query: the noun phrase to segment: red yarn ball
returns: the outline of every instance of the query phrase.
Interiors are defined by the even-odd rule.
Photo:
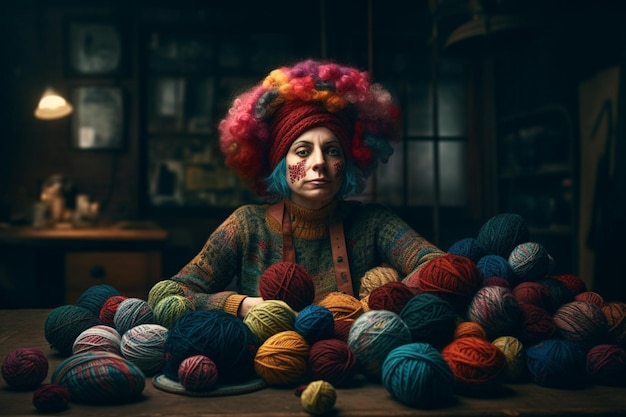
[[[546,286],[538,282],[532,281],[525,281],[527,282],[522,282],[514,287],[512,291],[513,297],[520,303],[532,304],[545,309],[548,310],[554,305],[552,298],[552,294]]]
[[[481,391],[490,390],[502,384],[504,381],[508,371],[508,366],[506,358],[502,350],[487,340],[477,337],[463,337],[454,340],[445,347],[441,352],[444,359],[448,364],[454,375],[459,388],[462,390],[473,391]]]
[[[313,303],[315,295],[315,287],[310,273],[303,267],[293,262],[281,261],[272,265],[265,270],[260,277],[258,288],[259,293],[264,300],[281,300],[285,302],[295,311],[299,311],[303,308]]]
[[[114,327],[114,317],[118,307],[121,302],[127,299],[127,297],[120,295],[110,297],[104,302],[99,314],[99,318],[101,322],[107,325]]]
[[[56,384],[45,384],[34,390],[32,402],[37,410],[43,413],[54,413],[63,411],[67,409],[70,398],[70,392],[66,387]]]
[[[342,341],[347,342],[350,330],[355,320],[345,319],[347,320],[334,320],[334,338],[338,339]]]
[[[414,288],[421,292],[426,292],[433,293],[450,302],[457,311],[464,311],[467,305],[475,293],[482,285],[482,274],[474,262],[467,257],[450,253],[447,253],[433,259],[407,277],[404,281],[407,286]]]
[[[598,307],[602,307],[604,305],[605,301],[604,299],[599,293],[591,291],[585,291],[576,295],[575,296],[575,300],[579,301],[583,301],[591,303],[597,305]]]
[[[406,304],[415,294],[406,284],[398,281],[393,281],[384,284],[380,287],[376,288],[369,294],[368,301],[368,305],[371,310],[388,310],[398,314]]]
[[[338,339],[326,339],[315,342],[310,348],[308,361],[309,363],[310,381],[324,380],[336,387],[344,386],[348,384],[356,372],[356,357],[353,352],[345,342]]]
[[[483,278],[482,282],[482,286],[484,287],[489,286],[500,286],[509,289],[511,288],[511,283],[506,279],[502,277],[496,276],[490,276],[492,277]]]
[[[598,344],[590,349],[587,354],[586,361],[586,372],[594,382],[602,385],[613,386],[622,386],[626,385],[626,350],[615,344]]]
[[[551,338],[556,331],[556,325],[552,316],[546,309],[532,304],[524,303],[519,303],[520,319],[520,328],[518,338],[524,345],[533,345],[541,341]]]
[[[580,276],[572,274],[561,274],[559,275],[554,275],[551,277],[563,283],[573,292],[574,296],[583,292],[588,291],[585,283]]]
[[[184,359],[179,366],[178,373],[179,383],[187,390],[193,392],[203,392],[211,390],[216,384],[218,377],[218,370],[216,365],[213,360],[206,356],[202,355],[195,355]]]
[[[39,386],[47,376],[49,366],[48,361],[44,353],[37,348],[31,347],[18,347],[10,352],[6,357],[2,365],[2,375],[9,386],[18,390],[28,390],[33,389]]]

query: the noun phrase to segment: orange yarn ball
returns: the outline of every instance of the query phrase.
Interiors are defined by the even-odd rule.
[[[310,347],[302,335],[292,330],[289,330],[277,333],[270,337],[259,347],[254,360],[254,367],[257,375],[261,378],[270,386],[285,386],[294,385],[301,383],[307,369]]]
[[[601,308],[602,311],[607,320],[609,328],[609,335],[615,342],[617,344],[622,347],[626,347],[626,303],[618,301],[611,301],[609,302],[605,302]]]
[[[458,384],[459,390],[478,391],[482,391],[493,388],[503,383],[508,371],[508,367],[507,360],[503,352],[495,345],[487,340],[476,337],[463,337],[454,340],[442,350],[442,355],[450,367]]]
[[[475,337],[487,340],[487,338],[485,330],[482,325],[475,322],[469,321],[457,323],[454,333],[454,339],[465,337]]]
[[[360,300],[356,299],[355,297],[345,293],[339,292],[330,292],[315,304],[328,308],[331,312],[335,320],[354,320],[364,313],[363,306]]]

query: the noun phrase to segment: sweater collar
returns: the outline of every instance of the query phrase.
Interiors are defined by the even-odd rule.
[[[319,239],[328,235],[328,227],[330,223],[330,219],[337,206],[337,202],[335,201],[322,208],[315,210],[306,209],[295,204],[289,200],[285,200],[285,207],[290,217],[292,225],[293,236],[296,238],[309,239]]]

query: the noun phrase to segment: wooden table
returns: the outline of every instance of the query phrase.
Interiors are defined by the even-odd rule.
[[[336,413],[332,416],[376,417],[423,416],[521,417],[576,416],[613,417],[626,416],[626,388],[620,388],[593,386],[583,390],[564,390],[543,388],[533,384],[512,384],[505,386],[507,395],[500,398],[476,398],[457,396],[456,401],[448,406],[430,410],[417,409],[405,406],[392,398],[382,385],[368,384],[355,388],[337,389]],[[235,396],[213,397],[192,397],[164,392],[154,387],[148,379],[141,401],[129,404],[105,406],[95,406],[71,403],[68,409],[58,415],[89,417],[94,416],[118,416],[122,417],[139,416],[272,416],[280,417],[299,416],[309,416],[301,407],[300,402],[291,389],[266,388],[256,392]],[[41,348],[47,355],[50,365],[47,382],[54,369],[63,359],[50,350],[44,336],[44,323],[49,311],[44,309],[0,310],[0,358],[4,359],[11,350],[20,346]],[[4,380],[0,380],[0,416],[13,416],[39,415],[32,404],[32,392],[15,392],[9,389]]]

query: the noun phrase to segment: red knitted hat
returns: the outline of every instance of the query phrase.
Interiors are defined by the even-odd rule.
[[[345,111],[334,113],[329,112],[319,104],[313,102],[291,101],[283,104],[277,111],[270,125],[270,130],[273,141],[270,148],[269,157],[271,169],[274,169],[287,152],[294,140],[311,128],[323,126],[332,131],[340,142],[344,153],[348,151],[352,134],[354,129]]]

